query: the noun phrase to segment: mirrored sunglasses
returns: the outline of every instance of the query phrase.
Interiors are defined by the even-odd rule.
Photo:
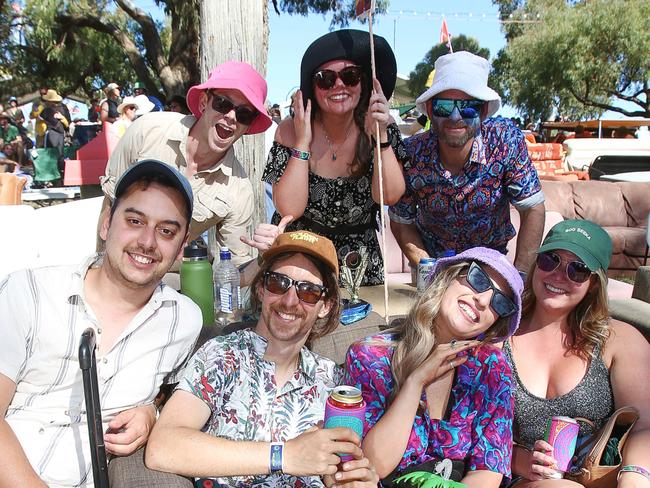
[[[472,99],[468,100],[448,99],[438,99],[434,98],[431,102],[431,108],[433,116],[444,117],[449,117],[453,112],[454,108],[457,108],[462,118],[475,118],[480,116],[482,108],[485,102],[481,100]]]
[[[348,66],[337,72],[337,71],[326,69],[320,70],[315,73],[313,77],[315,84],[321,89],[326,90],[331,89],[335,84],[338,77],[348,87],[356,86],[360,82],[363,71],[361,67],[356,65],[354,66]]]
[[[309,304],[316,304],[323,296],[326,292],[327,288],[321,285],[313,283],[309,281],[299,280],[294,280],[284,274],[270,271],[266,271],[264,275],[263,283],[266,290],[273,294],[280,295],[284,294],[293,286],[295,286],[297,297],[302,301]]]
[[[590,278],[592,271],[588,268],[586,264],[581,261],[565,261],[566,265],[566,270],[565,272],[568,279],[578,284],[586,282]],[[536,260],[537,267],[544,272],[553,272],[559,267],[564,260],[557,253],[550,251],[538,254]]]
[[[472,262],[466,276],[466,281],[472,289],[478,293],[482,293],[491,289],[493,293],[490,301],[490,305],[494,312],[500,317],[504,318],[516,313],[516,306],[512,299],[496,288],[488,275],[476,262]]]
[[[236,106],[233,102],[224,96],[211,91],[212,99],[212,108],[216,111],[222,114],[226,114],[234,109],[236,120],[243,125],[250,125],[255,120],[259,113],[256,109],[246,105],[240,105]]]

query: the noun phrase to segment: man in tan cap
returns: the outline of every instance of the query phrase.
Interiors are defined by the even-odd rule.
[[[251,286],[262,312],[256,326],[212,339],[203,345],[190,360],[177,389],[162,411],[156,427],[152,431],[146,453],[147,471],[141,466],[125,470],[134,480],[120,479],[120,486],[133,486],[136,478],[141,486],[192,487],[191,481],[176,475],[159,473],[154,470],[194,477],[216,477],[215,486],[323,486],[318,476],[325,476],[324,482],[330,487],[337,472],[336,484],[357,480],[355,486],[376,488],[378,479],[360,448],[360,438],[348,428],[321,429],[315,425],[323,419],[326,400],[330,391],[340,383],[341,372],[334,362],[310,351],[306,345],[308,341],[328,334],[337,327],[339,316],[338,262],[335,248],[330,240],[307,231],[282,233],[264,255],[262,265]],[[349,453],[356,459],[340,464],[340,460],[336,453]],[[143,482],[147,475],[157,483]]]

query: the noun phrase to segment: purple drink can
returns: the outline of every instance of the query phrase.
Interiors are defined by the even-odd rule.
[[[431,282],[433,277],[433,272],[435,267],[436,259],[434,258],[422,258],[418,264],[417,277],[417,281],[416,285],[418,294],[423,294],[427,287]]]
[[[564,473],[568,471],[575,451],[579,429],[579,425],[576,420],[568,417],[558,416],[554,416],[547,422],[546,437],[546,441],[553,446],[553,453],[552,455],[555,459],[557,464],[554,468]]]
[[[325,410],[324,423],[325,428],[347,427],[354,431],[362,439],[365,416],[366,405],[363,399],[361,392],[358,388],[343,385],[334,388],[331,392],[326,402]],[[353,460],[352,456],[344,454],[339,454],[341,461]]]

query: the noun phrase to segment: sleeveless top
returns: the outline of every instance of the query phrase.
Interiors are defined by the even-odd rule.
[[[568,393],[552,399],[541,398],[530,393],[522,383],[512,356],[510,344],[507,340],[502,348],[511,367],[514,381],[514,393],[515,403],[514,412],[513,435],[514,442],[531,449],[537,439],[545,439],[546,424],[553,416],[582,417],[594,422],[594,428],[585,422],[579,422],[580,426],[579,438],[584,439],[592,434],[596,430],[601,428],[614,411],[614,401],[609,372],[602,359],[600,349],[597,345],[595,352],[595,358],[590,361],[587,371],[580,383]]]
[[[118,105],[119,105],[118,102],[109,98],[109,99],[105,100],[107,101],[108,111],[108,117],[114,118],[116,119],[120,117],[120,114],[117,109]]]

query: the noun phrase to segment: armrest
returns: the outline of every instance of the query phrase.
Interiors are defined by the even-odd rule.
[[[635,277],[635,281],[633,290],[632,297],[643,301],[649,303],[650,303],[650,266],[640,266],[637,270]]]

